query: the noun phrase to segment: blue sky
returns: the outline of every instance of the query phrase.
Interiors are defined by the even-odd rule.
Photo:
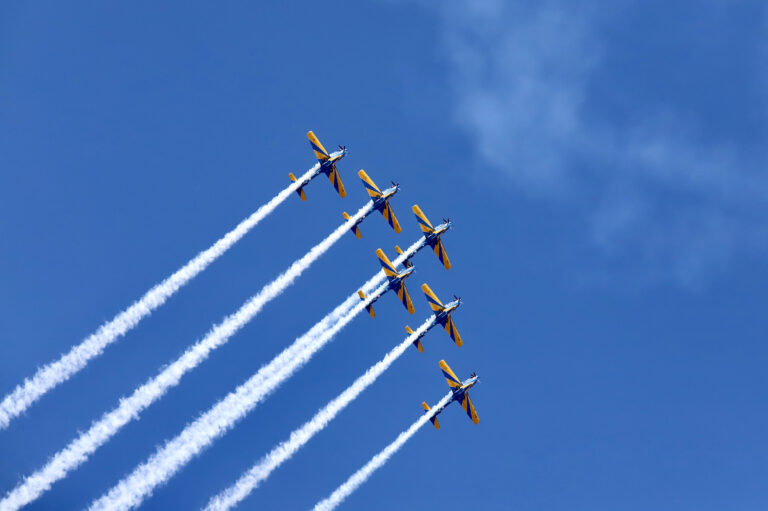
[[[250,4],[61,3],[8,4],[0,8],[0,301],[0,393],[4,395],[39,366],[55,359],[286,186],[288,172],[301,173],[314,163],[304,133],[312,128],[326,145],[346,144],[351,151],[340,167],[349,196],[341,200],[322,179],[307,187],[308,201],[290,200],[139,327],[0,433],[0,491],[5,492],[218,322],[342,222],[341,211],[355,211],[367,199],[354,173],[362,167],[380,184],[398,180],[403,189],[393,202],[404,231],[396,236],[377,215],[365,220],[361,242],[348,235],[224,347],[29,509],[82,509],[329,311],[378,269],[374,249],[407,245],[420,235],[409,209],[416,201],[434,221],[449,215],[456,225],[444,240],[454,268],[446,273],[430,253],[419,254],[411,287],[417,311],[411,318],[391,296],[378,301],[376,320],[360,316],[280,390],[145,502],[145,509],[199,508],[381,357],[430,312],[415,285],[426,281],[442,298],[459,293],[466,302],[455,318],[466,344],[458,349],[437,329],[424,338],[425,354],[408,353],[330,425],[243,503],[242,508],[305,509],[324,497],[421,414],[420,401],[436,401],[447,390],[436,363],[444,357],[462,377],[477,370],[483,381],[472,394],[482,422],[475,427],[455,407],[441,415],[442,431],[423,430],[345,504],[347,508],[616,509],[763,509],[768,504],[765,379],[768,178],[766,174],[768,13],[762,3],[708,1],[675,3],[453,2],[296,3],[280,7]]]

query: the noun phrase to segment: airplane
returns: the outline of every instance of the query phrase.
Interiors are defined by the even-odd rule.
[[[446,253],[442,242],[440,238],[444,232],[451,228],[452,225],[449,219],[443,219],[443,223],[434,228],[417,204],[411,207],[416,216],[417,220],[426,240],[426,242],[434,251],[447,270],[451,268],[451,263]]]
[[[376,210],[380,211],[389,224],[397,233],[401,233],[401,227],[395,216],[393,211],[389,203],[389,199],[395,195],[399,190],[399,185],[393,182],[391,187],[381,191],[365,172],[362,168],[358,173],[362,181],[366,190],[373,201],[373,208],[352,226],[351,230],[359,240],[362,237],[358,226],[372,211]],[[351,217],[344,211],[343,216],[347,221]]]
[[[432,324],[413,341],[413,344],[420,353],[423,353],[423,346],[420,340],[426,335],[426,333],[434,327],[434,325],[439,324],[439,320],[436,319]],[[462,302],[459,299],[454,307],[450,304],[448,305],[453,307],[445,314],[450,318],[450,314],[454,311],[460,306]],[[461,346],[463,343],[454,326],[452,328],[456,335],[458,341],[456,342],[457,346]],[[414,331],[409,327],[411,326],[406,325],[405,330],[409,335],[413,335]]]
[[[457,330],[453,321],[451,315],[462,303],[461,298],[454,295],[454,300],[444,305],[439,300],[426,283],[424,283],[421,288],[424,293],[431,308],[436,318],[436,322],[443,326],[448,334],[458,347],[462,346],[463,342],[460,335]]]
[[[459,380],[451,369],[443,359],[439,363],[441,369],[453,394],[452,399],[448,404],[438,410],[430,419],[435,428],[439,430],[440,426],[437,417],[451,402],[456,401],[460,403],[462,407],[474,424],[479,424],[479,418],[469,396],[468,391],[472,387],[479,382],[479,377],[473,372],[467,380],[463,381]],[[427,414],[431,409],[425,401],[421,404]]]
[[[402,273],[398,273],[383,251],[379,248],[376,252],[382,267],[389,281],[388,289],[375,298],[365,307],[373,319],[376,316],[372,306],[386,291],[392,290],[396,291],[398,297],[411,315],[415,310],[406,287],[403,281],[416,269],[413,267],[405,269]],[[361,300],[366,301],[366,296],[362,290],[358,290],[358,294]]]
[[[306,183],[302,184],[296,191],[303,202],[307,199],[304,190],[304,186],[321,173],[325,174],[329,179],[336,190],[343,199],[347,195],[335,164],[346,155],[347,151],[345,146],[339,146],[339,150],[329,154],[325,149],[312,131],[308,131],[307,136],[320,165],[318,169],[307,179]],[[289,173],[289,177],[291,181],[296,182],[297,180],[293,173]]]

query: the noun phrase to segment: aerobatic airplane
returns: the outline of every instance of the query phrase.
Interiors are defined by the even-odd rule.
[[[469,396],[468,391],[472,387],[479,382],[479,377],[473,372],[467,380],[463,381],[459,380],[451,369],[443,359],[439,363],[441,369],[453,394],[451,402],[455,401],[460,403],[462,407],[474,424],[479,424],[479,418]],[[430,420],[436,429],[441,429],[437,417],[447,406],[441,408],[434,414]],[[427,403],[423,401],[422,405],[426,414],[431,410]]]
[[[434,228],[417,204],[411,207],[416,216],[420,227],[424,235],[426,242],[434,251],[439,259],[446,269],[451,269],[451,264],[440,238],[444,232],[451,228],[451,223],[449,219],[443,219],[443,223]]]
[[[373,201],[373,208],[354,224],[351,229],[357,238],[361,239],[361,234],[358,226],[372,211],[376,210],[381,212],[385,219],[397,234],[401,232],[401,228],[389,203],[389,199],[395,195],[399,190],[399,185],[393,182],[391,187],[381,191],[365,172],[361,169],[358,174],[362,181],[366,190]],[[343,212],[344,219],[349,220],[350,216],[345,212]]]
[[[318,169],[297,189],[297,193],[300,197],[302,201],[306,200],[304,186],[321,173],[325,174],[329,179],[336,190],[343,199],[347,195],[335,164],[346,155],[347,151],[345,146],[339,146],[339,150],[329,154],[325,149],[312,131],[308,131],[307,136],[320,165]],[[296,182],[297,180],[293,173],[289,173],[289,177],[291,181]]]
[[[423,346],[420,340],[437,324],[443,324],[437,319],[423,332],[413,341],[413,344],[420,353],[423,353]],[[450,321],[450,315],[463,303],[458,299],[454,302],[445,307],[446,310],[442,311],[447,317],[446,321]],[[451,327],[446,329],[450,334],[452,330],[457,335],[455,340],[458,347],[462,345],[462,341],[451,320]],[[407,324],[405,328],[408,335],[413,335],[414,331]],[[430,305],[433,303],[427,294]]]
[[[457,330],[453,321],[451,315],[462,303],[461,298],[454,295],[454,300],[444,305],[439,300],[426,283],[424,283],[421,288],[425,294],[430,307],[434,313],[436,318],[436,322],[443,326],[453,341],[460,347],[463,343],[460,335]]]
[[[379,248],[376,252],[383,270],[389,281],[388,289],[382,293],[373,300],[365,307],[372,318],[376,316],[372,306],[386,291],[392,290],[396,291],[398,299],[401,301],[411,315],[415,310],[406,287],[403,281],[416,269],[412,267],[405,269],[402,273],[398,273],[383,251]],[[366,297],[363,291],[359,289],[358,294],[361,300],[365,301]]]

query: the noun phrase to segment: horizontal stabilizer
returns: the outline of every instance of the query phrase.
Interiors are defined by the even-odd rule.
[[[419,338],[417,338],[413,343],[414,347],[421,353],[423,353],[423,347],[421,342]],[[405,329],[406,331],[409,335],[413,335],[414,331],[409,327],[411,326],[406,325]]]
[[[373,319],[375,317],[375,313],[371,303],[365,306],[365,308],[368,312]],[[362,301],[366,301],[366,296],[362,290],[359,290],[358,293],[359,296]]]
[[[300,197],[302,201],[306,201],[306,198],[303,186],[300,186],[296,191],[297,193]],[[292,182],[296,182],[297,180],[293,173],[289,173],[289,178]]]
[[[441,429],[440,428],[439,421],[438,423],[437,418],[435,414],[430,420],[437,430]],[[430,411],[430,408],[425,401],[421,404],[427,413]]]
[[[353,233],[358,239],[361,239],[361,233],[359,229],[359,224],[355,224],[350,229]],[[350,216],[346,213],[348,212],[343,212],[343,216],[346,220],[350,220]]]
[[[403,261],[404,267],[409,268],[413,266],[413,264],[408,257]],[[396,254],[397,252],[399,255],[403,255],[404,253],[402,249],[397,245],[395,247]]]

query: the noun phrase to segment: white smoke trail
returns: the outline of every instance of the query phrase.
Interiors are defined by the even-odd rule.
[[[374,456],[369,462],[356,472],[327,498],[315,505],[314,511],[330,511],[336,507],[370,477],[372,473],[385,464],[391,456],[397,452],[417,431],[441,409],[449,403],[453,394],[450,392],[444,396],[440,402],[427,413],[423,415],[406,430],[401,433],[394,442],[390,444],[383,450]]]
[[[223,344],[258,313],[264,305],[277,296],[291,284],[319,257],[344,235],[354,223],[369,211],[372,205],[370,201],[352,217],[341,225],[322,241],[249,300],[236,312],[227,317],[207,334],[205,338],[186,350],[182,356],[163,369],[160,373],[135,390],[131,396],[121,400],[118,407],[103,415],[101,419],[93,423],[90,429],[81,435],[64,449],[55,454],[44,467],[24,480],[22,484],[7,494],[0,504],[0,511],[17,509],[37,498],[56,481],[66,476],[69,471],[86,461],[87,457],[148,406],[163,396],[169,389],[178,384],[182,376],[205,360],[211,352]]]
[[[123,510],[138,506],[157,486],[166,482],[196,455],[225,433],[305,363],[371,302],[388,290],[388,282],[368,293],[366,301],[360,301],[356,294],[352,295],[308,332],[298,339],[250,378],[188,426],[178,435],[156,451],[147,461],[135,468],[133,472],[104,495],[91,504],[89,510]],[[396,266],[424,246],[423,237],[393,262]],[[364,291],[368,291],[385,278],[381,270],[364,285]],[[334,323],[333,318],[348,304],[355,304]]]
[[[205,269],[215,260],[222,255],[303,184],[319,166],[315,165],[298,180],[290,185],[244,220],[209,248],[200,253],[172,275],[146,292],[141,298],[116,316],[56,361],[38,369],[34,376],[26,379],[0,402],[0,429],[6,428],[14,418],[22,413],[45,393],[64,382],[87,365],[91,359],[100,355],[105,348],[137,325],[140,321],[166,302],[168,298]]]
[[[411,346],[415,339],[435,324],[435,316],[428,319],[414,332],[392,350],[381,360],[370,368],[342,393],[330,402],[301,427],[290,434],[289,439],[276,446],[232,486],[211,499],[204,511],[218,511],[230,509],[241,501],[275,470],[279,466],[290,458],[318,432],[325,428],[336,416],[340,412],[381,375]]]

